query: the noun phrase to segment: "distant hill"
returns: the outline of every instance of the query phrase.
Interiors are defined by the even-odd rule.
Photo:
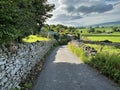
[[[120,26],[120,21],[115,21],[117,22],[111,22],[103,23],[92,25],[90,26]]]

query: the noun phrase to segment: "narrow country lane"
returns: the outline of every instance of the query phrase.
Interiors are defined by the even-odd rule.
[[[47,59],[46,63],[43,69],[34,85],[33,90],[120,90],[120,87],[119,87],[111,81],[109,80],[98,72],[87,65],[82,63],[82,61],[73,54],[67,47],[68,46],[60,46],[55,49]]]

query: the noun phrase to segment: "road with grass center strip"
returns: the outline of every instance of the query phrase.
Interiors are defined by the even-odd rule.
[[[120,87],[104,76],[102,75],[94,69],[89,66],[85,64],[77,57],[66,47],[68,46],[58,46],[48,57],[46,63],[42,71],[39,76],[35,82],[33,89],[34,90],[120,90]]]

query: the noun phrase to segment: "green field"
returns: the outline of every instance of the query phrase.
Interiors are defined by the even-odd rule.
[[[95,28],[95,30],[106,31],[112,31],[112,28],[108,27],[109,28]]]
[[[50,39],[43,37],[41,37],[37,35],[31,35],[22,39],[24,41],[22,42],[32,43],[38,41],[49,41]]]
[[[100,53],[104,52],[108,53],[109,51],[109,54],[116,54],[120,55],[120,49],[113,46],[104,45],[103,47],[103,45],[91,44],[85,44],[88,46],[92,47]],[[101,49],[102,47],[102,52],[100,51]]]
[[[102,35],[103,34],[99,35],[92,34],[90,35],[84,35],[81,37],[87,40],[97,41],[101,41],[108,40],[114,42],[120,42],[120,35],[116,35],[108,34],[104,35],[106,34]]]

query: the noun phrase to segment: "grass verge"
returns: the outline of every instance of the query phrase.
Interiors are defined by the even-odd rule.
[[[82,47],[78,47],[74,46],[69,43],[68,46],[71,51],[76,55],[81,58],[84,62],[95,68],[100,72],[117,83],[118,83],[119,86],[120,84],[120,55],[119,55],[116,53],[102,52],[99,53],[95,56],[87,56],[83,50],[83,49]]]

